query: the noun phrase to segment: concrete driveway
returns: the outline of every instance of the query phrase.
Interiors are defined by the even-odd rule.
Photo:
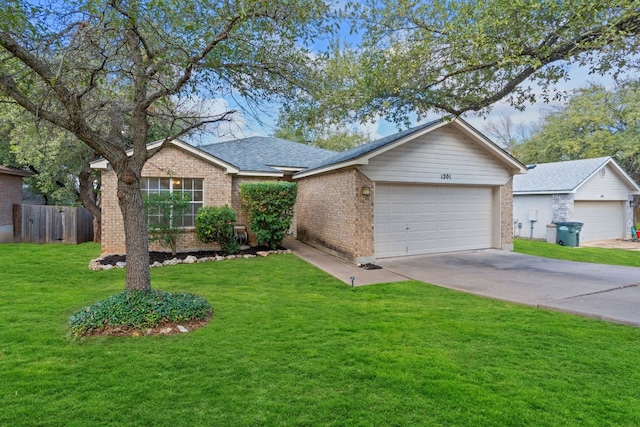
[[[497,250],[483,250],[460,253],[383,259],[375,262],[386,270],[409,278],[482,296],[591,317],[640,327],[640,268],[562,261]]]

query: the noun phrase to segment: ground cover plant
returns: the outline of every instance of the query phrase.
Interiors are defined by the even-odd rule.
[[[211,305],[203,298],[194,294],[153,290],[144,291],[134,290],[117,293],[104,300],[99,301],[76,312],[69,318],[69,330],[75,336],[111,334],[112,335],[134,335],[158,333],[165,327],[172,329],[178,325],[188,330],[187,326],[199,327],[204,325],[211,315]]]
[[[610,249],[590,247],[568,247],[554,244],[550,244],[544,241],[521,239],[514,239],[514,251],[521,253],[538,256],[563,260],[605,264],[640,267],[640,252],[620,249]]]
[[[124,270],[88,271],[88,261],[98,256],[99,246],[9,244],[0,246],[0,425],[21,426],[151,425],[172,426],[322,425],[327,426],[417,425],[485,426],[490,425],[640,425],[640,329],[476,297],[414,281],[352,288],[291,255],[174,266],[151,270],[156,290],[201,294],[211,303],[215,314],[205,327],[183,334],[167,336],[70,338],[67,323],[70,315],[80,308],[121,291]]]

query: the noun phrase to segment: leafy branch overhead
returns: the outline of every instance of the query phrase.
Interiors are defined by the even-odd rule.
[[[371,120],[383,117],[398,123],[407,123],[430,112],[445,112],[456,116],[468,111],[487,111],[496,101],[505,100],[522,110],[526,104],[541,100],[548,101],[566,96],[563,92],[554,90],[557,84],[569,79],[569,67],[577,65],[588,68],[590,73],[617,75],[627,67],[637,67],[633,54],[637,54],[640,40],[640,4],[634,0],[590,0],[579,2],[508,0],[435,0],[427,2],[414,0],[367,0],[362,4],[347,6],[345,16],[363,39],[360,44],[343,46],[337,42],[332,56],[323,67],[323,81],[313,97],[303,93],[287,107],[299,117],[301,124]]]

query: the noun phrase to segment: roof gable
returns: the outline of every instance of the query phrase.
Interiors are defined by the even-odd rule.
[[[611,156],[596,158],[539,164],[530,166],[527,174],[514,177],[513,186],[513,194],[542,194],[565,193],[574,193],[602,168],[607,165],[613,168],[629,186],[639,192],[640,188],[616,162]]]
[[[512,173],[526,173],[526,167],[460,118],[442,118],[377,140],[337,154],[313,165],[308,169],[298,173],[293,177],[300,178],[355,165],[367,165],[370,159],[442,127],[447,126],[453,126],[476,143],[489,154],[510,169]]]
[[[239,169],[234,165],[207,153],[192,145],[180,140],[175,139],[170,141],[167,143],[184,150],[194,155],[219,166],[226,170],[227,173],[238,173]],[[109,161],[103,158],[101,158],[90,163],[91,168],[96,169],[108,169]],[[159,140],[154,142],[147,144],[147,149],[150,150],[157,149],[165,143],[165,140]],[[133,150],[128,150],[126,155],[130,156],[133,154]]]
[[[198,157],[224,168],[227,173],[245,175],[268,176],[283,176],[285,171],[294,172],[306,169],[309,165],[335,155],[336,152],[282,139],[269,137],[252,137],[197,147],[179,140],[173,140],[168,143],[184,150]],[[106,169],[109,162],[103,158],[90,163],[93,169]],[[149,150],[157,148],[164,144],[164,139],[146,145]],[[131,155],[133,150],[129,150],[126,155]]]

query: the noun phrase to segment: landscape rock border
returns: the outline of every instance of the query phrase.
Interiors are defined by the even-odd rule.
[[[183,259],[178,258],[176,257],[165,261],[161,263],[157,261],[150,265],[150,267],[158,267],[182,264],[190,264],[206,262],[230,260],[235,259],[242,259],[260,257],[264,257],[275,254],[290,254],[291,250],[285,249],[283,250],[277,250],[259,251],[254,254],[229,255],[225,256],[219,255],[213,256],[197,257],[193,255],[190,255]],[[89,265],[89,269],[94,271],[103,270],[109,270],[115,268],[126,268],[126,261],[118,261],[115,265],[102,263],[106,257],[97,258],[90,261]]]

